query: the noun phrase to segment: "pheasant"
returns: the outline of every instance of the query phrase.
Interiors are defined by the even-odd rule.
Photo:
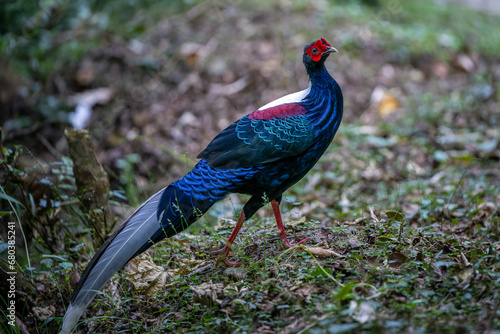
[[[294,244],[288,241],[282,221],[279,207],[283,192],[300,180],[317,162],[332,141],[341,122],[343,111],[343,95],[340,87],[327,71],[324,64],[330,53],[338,51],[322,38],[304,47],[303,61],[309,80],[309,86],[305,90],[290,94],[269,103],[240,119],[218,134],[198,156],[200,160],[188,174],[152,196],[129,217],[122,224],[97,252],[87,266],[74,292],[69,306],[64,317],[61,333],[66,334],[70,332],[86,308],[108,279],[130,260],[161,240],[172,236],[184,230],[199,218],[217,202],[233,192],[251,196],[244,206],[235,227],[224,248],[216,252],[221,254],[220,260],[228,266],[239,265],[238,261],[230,261],[231,246],[244,222],[252,217],[258,209],[270,202],[279,228],[284,247],[289,248]],[[307,242],[308,237],[297,244]]]

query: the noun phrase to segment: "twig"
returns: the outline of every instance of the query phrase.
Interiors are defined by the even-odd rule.
[[[263,257],[254,263],[256,263],[256,264],[262,261],[266,258],[268,257],[266,256]]]
[[[374,212],[373,206],[372,208],[370,205],[369,209],[371,218],[372,218],[377,224],[381,222],[379,220],[376,216]]]
[[[285,254],[289,252],[294,251],[292,255],[290,257],[296,253],[296,250],[301,249],[307,252],[313,259],[317,264],[321,271],[329,278],[334,282],[340,286],[343,287],[345,286],[335,278],[324,269],[324,268],[313,254],[305,247],[301,245],[297,245],[292,247],[281,253],[278,257],[277,261],[279,261]]]
[[[345,222],[346,225],[356,225],[366,222],[367,218],[368,217],[362,217],[358,218],[353,221],[349,222]]]
[[[461,260],[464,266],[466,267],[470,267],[471,265],[471,264],[466,257],[463,252],[460,252],[460,254]]]
[[[208,264],[210,265],[201,266],[203,267],[198,268],[187,275],[187,277],[191,277],[193,275],[198,274],[204,271],[212,266],[212,264]]]
[[[62,154],[55,148],[53,146],[47,139],[38,133],[37,134],[36,136],[40,141],[55,158],[59,160],[62,158]]]
[[[241,327],[233,321],[232,320],[229,316],[228,312],[228,308],[226,308],[226,315],[229,321],[235,326],[241,329]]]

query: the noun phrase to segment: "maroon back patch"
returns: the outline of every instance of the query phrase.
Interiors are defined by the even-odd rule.
[[[248,119],[269,120],[277,118],[283,118],[306,114],[307,110],[304,107],[298,104],[294,103],[288,103],[290,104],[285,104],[268,108],[261,110],[257,110],[248,115]]]

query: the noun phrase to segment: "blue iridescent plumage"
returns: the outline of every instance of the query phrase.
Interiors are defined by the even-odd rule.
[[[297,182],[313,167],[332,141],[342,119],[343,101],[341,89],[325,68],[324,63],[330,53],[336,51],[326,40],[320,39],[305,46],[303,60],[310,82],[310,89],[285,96],[240,119],[221,132],[197,157],[201,160],[187,175],[158,192],[141,205],[113,234],[94,255],[83,273],[64,317],[61,333],[68,334],[83,312],[108,279],[132,258],[143,252],[156,242],[184,230],[202,216],[215,203],[231,193],[247,194],[251,196],[245,205],[234,230],[222,252],[225,265],[238,265],[228,259],[231,246],[244,221],[250,218],[260,208],[270,201],[281,233],[283,246],[290,247],[282,222],[279,207],[283,192]],[[298,243],[307,242],[307,238]]]
[[[283,192],[303,177],[317,161],[331,142],[341,122],[343,101],[340,87],[328,73],[324,65],[316,69],[317,63],[310,67],[306,66],[311,82],[309,93],[300,101],[295,102],[306,110],[305,114],[281,118],[265,119],[250,119],[248,115],[234,123],[220,133],[197,157],[202,159],[190,173],[171,185],[180,196],[176,195],[177,213],[173,208],[172,195],[165,195],[158,207],[158,215],[165,212],[170,212],[170,216],[162,215],[161,225],[166,230],[155,235],[154,242],[166,236],[170,236],[185,228],[181,222],[185,222],[189,225],[198,219],[193,208],[197,208],[199,213],[203,214],[215,203],[230,193],[242,193],[252,196],[243,209],[246,219],[250,217],[269,200],[280,199]]]

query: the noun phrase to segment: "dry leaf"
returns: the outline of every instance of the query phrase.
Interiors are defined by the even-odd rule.
[[[105,104],[109,102],[114,95],[114,91],[112,88],[102,87],[103,88],[98,88],[90,90],[85,91],[81,93],[78,93],[67,98],[68,104],[73,105],[77,105],[81,104],[88,105],[92,107],[96,104]]]
[[[374,266],[377,261],[378,257],[376,256],[371,256],[366,259],[366,263],[370,266]]]
[[[162,272],[157,277],[148,287],[146,290],[146,296],[149,297],[154,297],[157,293],[161,292],[165,289],[166,283],[166,279],[168,275],[167,272]]]
[[[395,96],[391,94],[386,92],[382,97],[381,101],[379,102],[378,107],[377,109],[380,116],[384,117],[389,115],[395,111],[399,106],[399,103]]]
[[[467,280],[468,279],[473,275],[474,271],[472,267],[466,267],[459,271],[458,275],[457,273],[458,278],[459,278],[463,281]]]
[[[472,265],[470,263],[464,254],[463,252],[460,252],[461,261],[464,266],[469,267]]]
[[[376,313],[374,308],[367,302],[360,302],[358,305],[358,302],[352,300],[349,306],[349,310],[352,314],[352,318],[362,324],[376,319]]]
[[[399,106],[399,102],[397,98],[391,93],[385,90],[381,86],[377,86],[374,90],[371,97],[371,101],[377,106],[377,110],[380,116],[384,117],[389,115],[395,111]]]
[[[223,84],[215,83],[211,84],[209,92],[209,94],[219,95],[226,96],[230,96],[236,94],[240,92],[247,87],[249,82],[248,80],[248,76],[245,76],[229,84]]]
[[[40,321],[44,321],[48,318],[53,316],[55,313],[55,307],[52,305],[50,305],[46,307],[39,307],[35,306],[32,310],[34,314]]]
[[[432,68],[434,74],[439,77],[442,78],[446,78],[444,77],[448,76],[448,65],[442,62],[437,62],[439,63],[434,64]]]
[[[78,281],[79,283],[81,277],[78,270],[78,266],[75,262],[75,269],[71,277],[70,283],[73,288],[74,288],[78,285]]]
[[[168,275],[164,268],[155,264],[147,253],[143,253],[130,261],[125,267],[124,270],[126,279],[132,282],[135,290],[146,290],[146,296],[151,297],[164,289],[166,283],[166,279]]]
[[[286,222],[286,225],[288,225],[292,227],[297,227],[299,225],[304,224],[306,223],[306,219],[304,216],[302,217],[298,220],[290,221]]]
[[[247,276],[247,272],[244,270],[240,268],[233,267],[229,267],[224,270],[224,274],[227,276],[240,280],[246,277]]]
[[[312,255],[322,257],[333,257],[335,256],[340,257],[344,257],[344,256],[331,250],[317,247],[309,247],[305,249],[307,250],[306,251],[310,252]]]
[[[396,268],[407,261],[407,257],[401,253],[397,252],[393,252],[389,257],[389,267],[394,268]]]
[[[460,54],[454,59],[453,64],[455,67],[467,73],[471,73],[474,70],[475,66],[474,62],[472,60],[469,56],[464,54]]]
[[[195,301],[199,302],[206,305],[214,305],[215,303],[219,304],[222,302],[217,298],[223,294],[224,284],[220,283],[210,283],[206,282],[208,283],[203,283],[199,285],[193,286],[190,285],[189,287],[195,294],[195,298],[194,296]]]
[[[315,286],[305,286],[303,287],[297,287],[297,289],[292,289],[293,293],[296,295],[299,300],[308,300],[320,290]]]
[[[352,249],[360,248],[362,246],[362,242],[357,238],[355,237],[351,237],[353,238],[349,238],[348,241],[349,245],[351,248]]]
[[[405,220],[405,214],[398,211],[393,211],[389,210],[391,211],[384,211],[383,213],[387,215],[387,217],[391,220],[399,221],[400,222],[404,222]]]

